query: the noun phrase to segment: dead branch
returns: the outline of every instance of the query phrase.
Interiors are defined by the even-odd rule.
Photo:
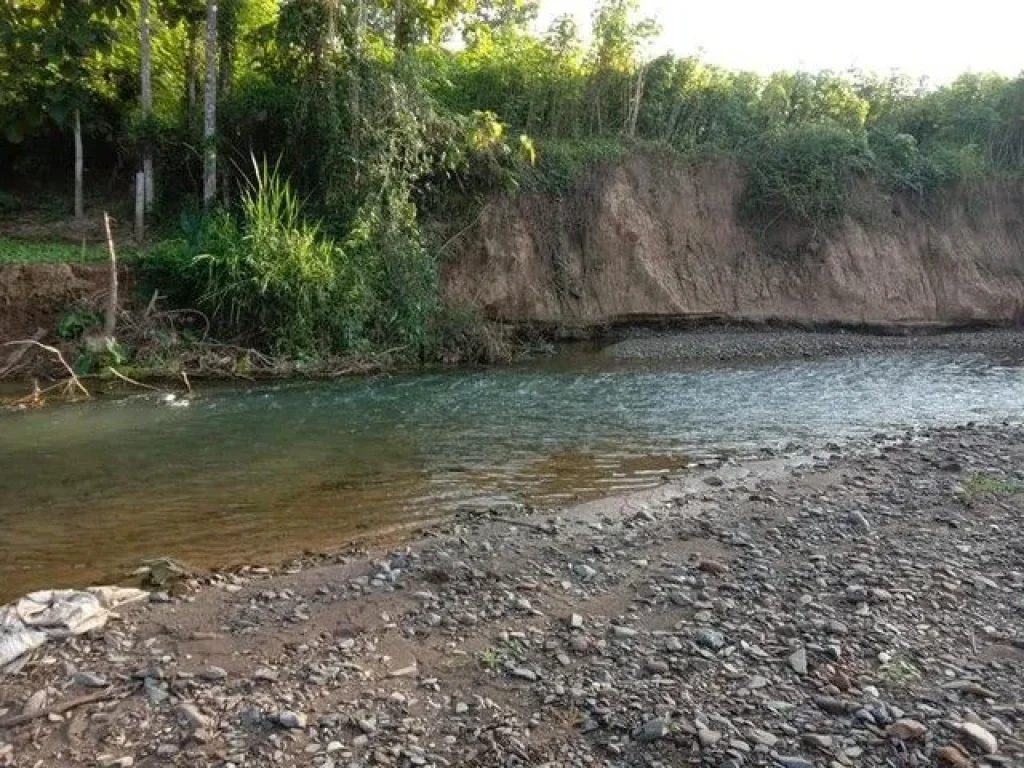
[[[72,368],[67,362],[61,352],[55,347],[41,343],[37,340],[31,339],[6,342],[0,346],[34,345],[55,356],[60,363],[65,369],[69,376],[69,383],[87,398],[91,397],[90,393],[82,384]]]
[[[2,379],[12,371],[13,371],[29,349],[29,345],[24,345],[12,353],[8,358],[3,368],[0,368],[0,379]],[[39,328],[30,340],[33,341],[40,341],[46,334],[46,330]]]
[[[0,730],[11,728],[54,714],[61,714],[75,708],[88,704],[113,699],[116,695],[116,691],[106,690],[100,692],[61,702],[34,712],[13,716],[0,721]]]
[[[117,378],[131,385],[163,394],[172,394],[165,390],[157,387],[146,384],[130,378],[122,374],[112,367],[108,367],[108,371]]]

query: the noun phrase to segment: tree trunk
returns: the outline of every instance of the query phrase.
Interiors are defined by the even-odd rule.
[[[217,175],[216,125],[217,88],[217,0],[207,0],[206,41],[205,57],[206,61],[204,107],[204,174],[203,197],[204,206],[209,208],[216,199]]]
[[[185,94],[186,122],[190,130],[196,127],[195,119],[197,100],[197,75],[198,67],[197,63],[198,31],[197,25],[190,22],[187,26],[187,43],[185,65],[185,81],[186,90]]]
[[[84,217],[84,198],[83,187],[84,165],[84,154],[82,141],[80,109],[75,109],[73,113],[73,127],[75,156],[74,167],[74,217],[80,223]]]
[[[140,0],[139,20],[140,32],[141,106],[143,119],[147,125],[147,135],[145,143],[143,159],[144,187],[144,198],[146,210],[151,210],[154,201],[155,191],[152,144],[149,132],[153,108],[149,5],[149,0]]]

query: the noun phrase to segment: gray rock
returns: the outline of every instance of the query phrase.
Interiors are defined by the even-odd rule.
[[[109,685],[108,681],[102,677],[93,673],[85,671],[79,671],[73,677],[73,682],[77,685],[92,688],[104,688]]]
[[[525,667],[516,667],[510,673],[515,677],[532,682],[538,679],[537,673],[530,669]]]
[[[706,748],[711,748],[721,741],[723,736],[721,732],[705,728],[699,728],[697,736],[701,747]]]
[[[626,639],[636,637],[638,633],[636,629],[629,627],[617,625],[612,627],[612,632],[616,637]]]
[[[203,679],[210,682],[225,680],[228,676],[227,672],[222,668],[215,666],[210,666],[199,673],[199,676]]]
[[[647,742],[652,742],[664,738],[670,732],[669,722],[663,718],[653,718],[645,723],[638,737],[640,741]]]
[[[302,729],[306,727],[307,720],[305,715],[289,710],[281,710],[277,715],[275,719],[282,727],[290,729]]]
[[[708,628],[699,628],[695,635],[695,642],[700,646],[715,651],[721,650],[726,644],[726,640],[723,632]]]
[[[790,655],[787,661],[791,669],[799,675],[807,675],[808,667],[806,649],[802,647]]]
[[[196,706],[190,702],[181,702],[176,709],[177,713],[186,720],[189,726],[195,730],[206,728],[209,726],[209,718],[202,714]]]
[[[780,755],[773,754],[773,758],[777,764],[783,768],[816,768],[814,763],[801,757]]]
[[[583,580],[589,580],[593,578],[597,575],[597,571],[589,565],[582,563],[572,564],[572,572],[579,578]]]

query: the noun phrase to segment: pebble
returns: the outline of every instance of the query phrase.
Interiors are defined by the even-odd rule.
[[[808,671],[808,665],[806,649],[802,647],[788,657],[788,664],[793,671],[800,675],[806,675]]]
[[[537,673],[530,669],[525,667],[517,667],[512,670],[511,674],[515,677],[532,682],[538,679]]]
[[[640,734],[640,740],[646,742],[651,742],[659,740],[668,735],[670,729],[668,721],[663,718],[653,718],[645,723]]]
[[[289,729],[305,729],[307,721],[305,715],[289,710],[281,710],[277,715],[275,719],[282,727]]]
[[[905,741],[909,741],[923,738],[928,729],[923,723],[912,719],[900,719],[886,727],[886,734],[890,737]]]
[[[177,707],[177,713],[186,720],[190,727],[196,730],[209,727],[209,720],[192,702],[180,702]]]
[[[977,747],[985,754],[990,755],[995,755],[998,751],[998,742],[995,736],[989,731],[977,723],[969,722],[964,722],[955,727]]]
[[[708,628],[702,628],[697,630],[695,637],[695,642],[700,646],[715,651],[721,650],[726,644],[725,636],[719,631]]]

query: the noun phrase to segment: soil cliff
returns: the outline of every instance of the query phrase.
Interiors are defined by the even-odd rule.
[[[489,316],[510,321],[585,326],[643,318],[726,318],[731,320],[853,325],[1001,323],[1017,321],[1024,313],[1024,183],[990,182],[947,192],[928,203],[884,195],[866,186],[854,196],[853,212],[825,232],[779,220],[759,231],[738,214],[745,184],[741,171],[728,163],[688,165],[660,153],[641,153],[593,171],[568,193],[558,197],[532,196],[492,201],[459,243],[456,254],[444,265],[445,290],[451,299],[479,307]]]

